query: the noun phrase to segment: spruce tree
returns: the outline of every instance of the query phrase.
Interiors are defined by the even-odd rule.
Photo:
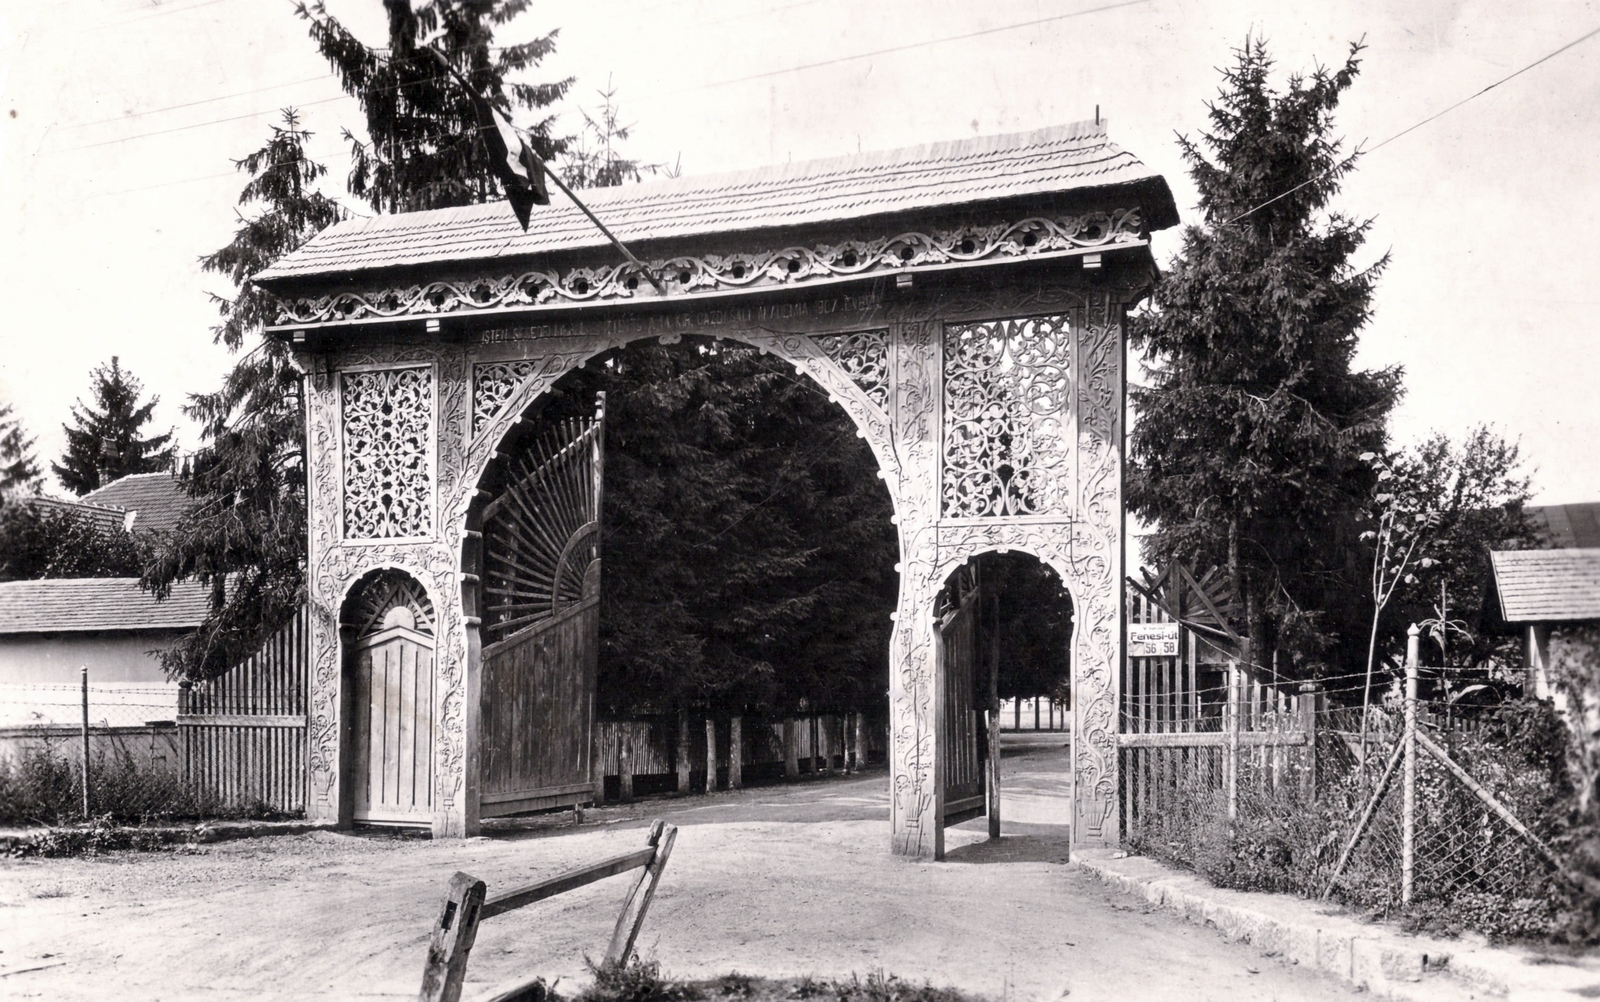
[[[1356,159],[1334,134],[1333,112],[1359,72],[1361,44],[1353,45],[1341,68],[1291,76],[1281,93],[1271,85],[1272,62],[1261,40],[1248,40],[1224,75],[1219,101],[1208,106],[1211,130],[1179,144],[1199,193],[1203,222],[1185,229],[1181,250],[1154,290],[1149,310],[1134,321],[1134,339],[1147,353],[1149,385],[1135,390],[1128,493],[1131,509],[1157,527],[1148,559],[1179,558],[1227,568],[1244,606],[1253,662],[1269,666],[1275,646],[1311,663],[1326,657],[1332,645],[1364,640],[1356,516],[1368,495],[1372,474],[1360,454],[1384,450],[1387,416],[1401,393],[1399,368],[1361,371],[1352,367],[1360,331],[1370,319],[1372,293],[1388,256],[1362,269],[1353,264],[1371,224],[1329,208]],[[1348,665],[1361,655],[1345,650]]]
[[[14,415],[12,404],[0,404],[0,500],[14,495],[37,492],[41,476],[34,450],[35,439],[27,435],[19,418]]]
[[[80,399],[72,409],[74,424],[63,426],[67,437],[67,449],[60,463],[52,463],[52,469],[65,488],[81,496],[125,475],[168,470],[176,451],[171,432],[144,438],[139,433],[150,419],[159,397],[140,403],[143,386],[137,378],[120,367],[119,357],[113,356],[109,362],[91,371],[93,405],[86,404]]]
[[[471,98],[433,53],[441,53],[468,83],[512,120],[513,107],[536,112],[556,102],[570,87],[571,79],[545,83],[508,82],[507,75],[532,69],[555,49],[555,31],[517,45],[494,46],[494,32],[528,9],[529,0],[428,0],[413,7],[411,0],[384,0],[389,30],[388,47],[383,50],[364,44],[318,2],[297,5],[297,14],[309,23],[312,38],[347,92],[360,102],[366,121],[366,142],[345,130],[353,154],[348,190],[380,212],[403,212],[479,203],[503,197],[490,165],[488,147],[478,136]],[[553,118],[547,115],[526,128],[535,154],[548,163],[564,146],[549,134]]]
[[[173,675],[201,678],[221,673],[248,655],[293,616],[303,598],[306,519],[303,413],[299,376],[284,342],[261,338],[234,366],[216,392],[191,395],[184,412],[199,423],[203,442],[182,478],[185,487],[199,502],[196,512],[166,539],[145,571],[144,584],[163,597],[177,579],[193,578],[211,586],[211,608],[201,627],[161,654],[164,667]],[[344,215],[336,202],[314,189],[327,168],[306,158],[307,133],[293,109],[286,109],[265,145],[234,164],[249,175],[238,205],[260,209],[242,220],[229,244],[201,260],[202,270],[228,277],[238,288],[232,297],[212,295],[223,320],[212,329],[213,339],[236,352],[260,336],[261,326],[273,318],[275,300],[252,284],[249,277]]]

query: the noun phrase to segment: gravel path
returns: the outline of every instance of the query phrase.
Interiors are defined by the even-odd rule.
[[[1065,864],[1064,735],[1024,735],[1009,743],[1004,761],[1006,838],[990,844],[982,818],[948,833],[949,860],[939,864],[910,862],[888,855],[886,778],[882,773],[589,811],[582,825],[546,818],[464,842],[327,832],[220,844],[181,851],[71,860],[0,861],[0,997],[62,999],[216,999],[415,998],[428,928],[450,872],[460,869],[486,879],[491,890],[640,845],[650,817],[662,816],[683,829],[639,946],[672,976],[707,977],[733,970],[769,976],[845,976],[879,970],[1001,999],[1213,999],[1233,1001],[1348,998],[1350,992],[1329,978],[1278,963],[1115,892]],[[603,952],[623,889],[617,877],[485,924],[471,958],[467,998],[530,972],[581,981],[584,955]]]

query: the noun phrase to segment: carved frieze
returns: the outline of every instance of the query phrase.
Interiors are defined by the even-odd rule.
[[[343,372],[341,400],[344,534],[347,539],[421,538],[432,534],[434,501],[431,463],[434,390],[429,366]]]
[[[926,266],[1032,257],[1144,242],[1143,222],[1137,209],[1121,209],[1074,216],[1029,217],[1008,223],[886,235],[811,246],[790,246],[746,253],[712,254],[655,259],[644,263],[672,297],[712,291],[790,287],[821,279],[849,278]],[[580,267],[567,270],[536,270],[282,300],[279,324],[288,324],[452,313],[520,306],[529,307],[660,298],[630,262],[606,267]]]

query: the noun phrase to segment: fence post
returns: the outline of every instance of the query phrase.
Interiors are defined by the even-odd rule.
[[[618,727],[619,740],[618,759],[619,783],[619,803],[632,803],[633,797],[632,747],[634,731],[631,727],[626,730]]]
[[[1414,881],[1416,764],[1416,717],[1418,696],[1419,628],[1415,623],[1408,628],[1406,666],[1406,686],[1404,710],[1404,760],[1402,778],[1402,834],[1401,901],[1403,906],[1409,905],[1413,899]]]
[[[705,729],[707,764],[706,793],[715,792],[718,786],[716,743],[716,729],[714,717],[708,716],[705,721]]]
[[[85,820],[89,820],[91,807],[90,776],[89,695],[87,666],[80,666],[81,682],[81,728],[82,750],[81,786],[82,802],[82,811]]]
[[[1227,699],[1225,707],[1226,715],[1226,745],[1224,751],[1224,780],[1226,791],[1226,814],[1230,822],[1237,817],[1239,746],[1239,738],[1241,722],[1242,674],[1236,661],[1229,661]]]
[[[678,716],[678,734],[677,791],[681,794],[690,794],[691,745],[688,710],[680,710]]]
[[[730,743],[728,785],[729,790],[737,790],[742,788],[742,756],[743,752],[742,731],[742,715],[733,715],[730,720]]]
[[[782,724],[782,734],[784,749],[784,757],[785,779],[790,782],[797,780],[799,775],[798,752],[798,744],[794,717],[786,717]]]
[[[1305,757],[1301,780],[1303,797],[1309,802],[1315,800],[1317,788],[1317,729],[1320,706],[1320,684],[1315,682],[1304,682],[1299,687],[1301,727],[1305,734]]]

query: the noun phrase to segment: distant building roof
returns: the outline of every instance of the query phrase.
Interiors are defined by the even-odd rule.
[[[1491,555],[1500,614],[1506,623],[1536,623],[1566,621],[1600,620],[1600,548],[1566,548],[1538,550],[1492,551]]]
[[[763,167],[734,173],[683,177],[584,191],[584,200],[624,242],[637,242],[804,226],[921,210],[946,209],[1026,197],[1128,187],[1139,188],[1134,198],[1150,230],[1174,226],[1178,218],[1171,191],[1158,173],[1108,139],[1105,123],[1082,122],[1030,132],[984,137]],[[255,277],[261,283],[414,265],[523,258],[546,253],[606,246],[608,240],[570,201],[558,196],[550,206],[534,206],[530,227],[524,232],[503,202],[436,210],[355,218],[332,225]]]
[[[1525,513],[1541,537],[1541,545],[1552,548],[1600,548],[1600,502],[1589,503],[1527,507]]]
[[[0,635],[93,631],[135,631],[189,629],[199,625],[206,615],[209,589],[197,581],[176,582],[168,599],[159,602],[150,594],[140,589],[137,578],[80,578],[29,580],[0,583]]]
[[[167,471],[123,476],[85,495],[81,500],[102,506],[123,509],[136,514],[130,531],[138,533],[164,534],[177,526],[194,506],[194,500],[185,491],[174,476]]]
[[[120,508],[93,503],[82,499],[62,499],[41,495],[27,499],[26,503],[39,512],[66,512],[88,520],[100,532],[111,532],[127,527],[127,512]]]

